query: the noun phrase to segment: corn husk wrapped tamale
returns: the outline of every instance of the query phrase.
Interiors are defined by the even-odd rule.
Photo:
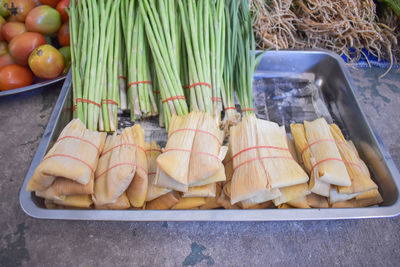
[[[94,172],[97,166],[99,155],[103,148],[104,142],[106,137],[106,133],[100,133],[86,129],[83,123],[78,119],[73,119],[62,131],[57,141],[49,151],[36,169],[26,188],[27,191],[44,191],[51,185],[57,177],[68,179],[84,185],[88,184],[94,176]]]
[[[260,195],[267,195],[271,189],[271,185],[263,165],[259,159],[259,154],[257,149],[252,149],[237,155],[233,160],[233,165],[234,171],[231,182],[231,204],[256,197]],[[232,150],[232,154],[234,155],[249,148],[258,146],[257,141],[257,120],[255,115],[248,115],[239,123],[237,125],[230,128],[230,143]],[[264,202],[276,197],[275,196],[260,202]]]
[[[366,173],[363,168],[359,163],[361,161],[358,156],[354,151],[352,147],[348,144],[339,128],[335,123],[330,125],[331,132],[333,136],[337,143],[337,146],[342,157],[345,162],[346,167],[348,172],[351,179],[351,186],[343,187],[345,186],[339,186],[336,188],[331,190],[330,203],[347,200],[353,198],[358,195],[364,192],[374,190],[372,189],[377,189],[377,186],[368,175],[370,172]]]
[[[308,203],[307,200],[307,196],[303,196],[301,197],[287,202],[284,204],[287,204],[294,208],[301,208],[306,209],[311,208]]]
[[[216,190],[215,197],[206,197],[205,199],[206,203],[204,205],[200,206],[200,209],[214,209],[222,207],[221,204],[218,203],[218,200],[221,194],[222,188],[222,187],[221,183],[216,183]]]
[[[226,178],[226,182],[231,181],[233,174],[233,167],[232,152],[231,145],[228,145],[228,149],[225,157],[223,161],[225,173]]]
[[[209,183],[206,179],[212,176],[223,168],[222,161],[210,156],[211,155],[219,155],[223,140],[223,131],[219,130],[218,125],[213,117],[208,113],[202,113],[202,116],[199,121],[196,133],[195,133],[189,167],[188,186],[198,186],[205,185]]]
[[[301,162],[298,158],[298,156],[294,141],[295,140],[287,135],[286,136],[286,140],[289,151],[290,151],[291,155],[296,162],[300,164]],[[303,167],[302,165],[299,166]],[[282,130],[285,131],[285,129]]]
[[[308,176],[298,163],[294,160],[289,150],[287,143],[287,138],[284,127],[279,127],[279,125],[273,122],[258,119],[257,124],[258,146],[266,148],[258,148],[259,158],[265,158],[261,160],[268,175],[271,187],[272,188],[278,188],[291,186],[307,182],[309,178]]]
[[[182,197],[215,197],[216,193],[216,183],[214,183],[210,184],[201,186],[189,187],[188,192],[184,193],[183,193]]]
[[[137,162],[136,155],[137,150],[143,149],[137,143],[133,134],[132,127],[124,129],[120,135],[114,134],[107,137],[103,152],[99,160],[98,166],[96,170],[96,176],[95,180],[93,200],[96,206],[104,206],[104,205],[116,203],[118,198],[125,192],[131,183],[136,172],[140,168]]]
[[[278,209],[290,209],[295,208],[285,203],[280,205],[279,204]]]
[[[189,198],[182,198],[170,209],[190,209],[197,208],[205,204],[206,204],[205,198],[203,197],[191,197]]]
[[[84,185],[74,181],[68,179],[62,178],[56,178],[51,186],[46,189],[42,191],[35,191],[36,196],[51,200],[61,200],[65,199],[65,196],[72,195],[84,195],[93,194],[94,189],[94,178],[91,178],[88,184]]]
[[[199,112],[192,112],[185,116],[179,116],[173,115],[170,122],[169,135],[165,151],[157,159],[157,164],[159,169],[156,181],[156,185],[180,191],[186,192],[188,185],[189,165],[191,156],[191,152],[196,131],[186,130],[178,131],[182,129],[197,129],[200,120],[203,114]]]
[[[128,198],[125,192],[124,193],[120,195],[114,203],[107,204],[103,205],[96,205],[95,203],[95,209],[112,210],[118,210],[129,209],[130,207],[130,203]]]
[[[53,200],[54,204],[71,207],[78,208],[90,208],[93,203],[91,196],[92,195],[68,195],[70,196],[66,196],[65,199],[61,200]]]
[[[305,133],[304,125],[299,123],[295,123],[297,124],[292,124],[290,125],[291,133],[292,133],[295,144],[296,150],[298,155],[298,159],[304,167],[309,175],[312,167],[311,158],[311,153],[309,149],[305,149],[308,145],[307,139]]]
[[[280,196],[272,200],[276,207],[277,206],[284,203],[303,197],[307,196],[310,192],[307,183],[301,183],[303,184],[292,185],[294,186],[283,187],[279,189],[281,194]]]
[[[128,187],[126,191],[129,200],[132,206],[137,208],[142,207],[145,201],[147,193],[148,185],[148,172],[147,159],[144,147],[145,147],[144,134],[142,127],[138,123],[132,127],[133,137],[137,145],[141,149],[136,149],[136,172],[133,179],[131,183]]]
[[[237,204],[232,205],[229,197],[227,196],[226,195],[222,189],[220,197],[218,198],[217,203],[221,206],[226,209],[241,209],[241,207]]]
[[[347,141],[348,146],[351,148],[358,158],[358,162],[359,164],[362,168],[365,173],[368,177],[371,177],[371,175],[367,166],[363,160],[362,161],[357,150],[354,144],[350,139],[349,141]]]
[[[157,157],[161,154],[161,150],[160,146],[155,143],[155,141],[154,141],[150,144],[151,143],[146,143],[145,150],[146,148],[146,152],[148,167],[148,189],[146,199],[147,202],[155,199],[171,191],[171,189],[154,185],[154,183],[156,176],[157,165],[156,161]]]
[[[179,202],[180,198],[180,196],[178,192],[174,191],[172,191],[157,198],[149,202],[146,202],[146,210],[164,210],[169,209]]]
[[[384,201],[383,200],[378,190],[374,189],[375,190],[368,191],[361,194],[350,200],[337,202],[332,204],[332,208],[349,208],[366,207],[379,204]]]
[[[305,132],[312,158],[316,161],[313,163],[315,179],[318,179],[323,182],[334,185],[341,186],[351,186],[351,181],[345,165],[331,133],[329,126],[324,118],[320,118],[310,122],[304,121]]]
[[[327,198],[314,193],[310,193],[312,194],[307,195],[307,203],[310,207],[315,208],[329,208],[328,198],[327,200]]]
[[[45,208],[48,209],[63,209],[64,207],[60,205],[55,204],[53,200],[45,199],[44,202]]]
[[[251,204],[250,202],[242,201],[237,204],[240,208],[245,209],[264,209],[273,208],[275,207],[272,201],[268,201],[255,204]]]

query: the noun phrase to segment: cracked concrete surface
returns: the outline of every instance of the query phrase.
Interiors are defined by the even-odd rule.
[[[275,222],[152,222],[146,223],[37,220],[26,215],[19,206],[18,194],[24,178],[42,135],[60,90],[55,87],[11,97],[0,98],[0,167],[1,171],[0,190],[0,266],[7,266],[141,266],[232,266],[253,265],[264,266],[323,265],[368,265],[392,266],[400,263],[400,217],[380,219],[323,221]],[[397,166],[400,166],[400,127],[399,123],[400,103],[400,72],[396,69],[377,83],[377,78],[382,70],[351,70],[357,97],[372,126],[381,137],[392,156]]]

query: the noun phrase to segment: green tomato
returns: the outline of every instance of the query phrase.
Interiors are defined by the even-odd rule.
[[[0,0],[0,16],[5,17],[3,18],[7,18],[9,16],[8,5],[9,0]]]
[[[64,74],[68,73],[69,70],[71,65],[71,57],[70,46],[66,46],[61,48],[60,47],[59,51],[62,55],[64,59],[65,67],[63,73]]]
[[[59,13],[56,9],[52,8],[49,6],[44,5],[36,7],[30,11],[26,18],[25,22],[26,26],[29,31],[37,32],[46,35],[50,35],[56,33],[59,29],[61,25],[61,17]]]

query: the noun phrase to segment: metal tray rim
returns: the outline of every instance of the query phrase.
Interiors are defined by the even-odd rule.
[[[37,150],[29,168],[23,184],[20,191],[19,198],[21,207],[27,215],[35,218],[46,219],[83,220],[134,221],[280,221],[303,220],[324,220],[347,219],[376,218],[400,216],[400,197],[391,206],[380,207],[358,208],[328,209],[297,209],[279,210],[275,209],[253,210],[184,210],[178,211],[169,210],[163,211],[147,210],[50,210],[38,207],[34,204],[30,198],[31,194],[25,190],[27,183],[38,165],[44,156],[55,126],[58,121],[64,103],[70,88],[68,86],[72,78],[71,71],[67,76],[54,109]],[[353,91],[351,81],[351,77],[342,60],[338,55],[330,51],[319,49],[312,50],[290,50],[270,51],[267,53],[298,53],[325,54],[336,60],[344,74],[350,90],[357,103],[357,107],[365,119],[365,115],[361,109]],[[384,146],[380,138],[372,129],[366,118],[366,121],[378,146],[384,157],[395,184],[398,189],[400,188],[400,174],[390,155]]]

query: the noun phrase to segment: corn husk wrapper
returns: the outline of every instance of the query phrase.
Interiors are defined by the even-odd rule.
[[[188,192],[184,193],[183,193],[182,197],[215,197],[216,195],[216,187],[217,189],[216,183],[214,183],[210,184],[201,186],[189,187]]]
[[[311,208],[308,203],[307,200],[307,196],[302,196],[302,197],[289,201],[285,204],[287,204],[294,208],[301,208],[306,209]]]
[[[272,201],[268,201],[260,203],[254,204],[248,204],[244,201],[238,203],[238,206],[243,209],[266,209],[273,208],[275,207]]]
[[[202,113],[197,129],[195,133],[189,167],[188,186],[200,186],[210,183],[203,181],[212,176],[223,168],[222,161],[208,155],[202,154],[205,153],[213,155],[219,155],[223,139],[223,131],[219,130],[218,125],[212,116],[208,113]],[[194,153],[199,152],[201,153]]]
[[[331,132],[337,143],[338,148],[341,155],[344,161],[348,172],[351,179],[351,186],[346,187],[342,186],[337,186],[337,192],[340,194],[352,196],[352,195],[357,194],[375,189],[377,189],[377,185],[373,182],[368,173],[365,172],[363,168],[359,163],[361,161],[358,156],[358,153],[354,153],[353,148],[348,144],[339,128],[336,124],[331,124],[330,127]],[[353,197],[347,198],[349,199]]]
[[[106,133],[100,133],[86,129],[83,123],[78,119],[74,119],[64,128],[59,137],[58,140],[48,152],[43,160],[36,169],[26,188],[27,191],[43,191],[49,187],[57,177],[68,179],[84,185],[88,184],[94,176],[94,171],[97,166],[99,154],[103,147],[106,136]]]
[[[185,116],[179,116],[173,115],[170,122],[169,133],[175,133],[168,137],[168,141],[165,149],[166,151],[157,158],[158,171],[157,169],[158,176],[154,183],[159,186],[165,187],[179,191],[185,192],[187,191],[188,183],[189,167],[191,155],[190,150],[191,152],[196,132],[188,130],[175,132],[180,129],[197,129],[200,120],[203,114],[199,112],[192,112]]]
[[[154,140],[151,144],[147,143],[146,144],[145,149],[146,147],[146,152],[148,167],[148,189],[146,198],[146,202],[153,200],[171,191],[172,190],[167,188],[154,185],[155,181],[157,168],[157,164],[156,160],[159,155],[161,154],[161,150],[160,146],[155,143],[155,141]]]
[[[286,139],[287,145],[291,154],[291,155],[296,162],[299,163],[302,168],[304,167],[300,164],[302,162],[298,159],[298,155],[294,141],[295,140],[287,135],[286,134]],[[284,127],[283,130],[284,131],[285,131]]]
[[[178,203],[175,204],[171,209],[181,210],[184,209],[192,209],[197,208],[205,204],[206,204],[205,198],[203,197],[189,197],[187,198],[181,198]]]
[[[258,146],[274,147],[281,148],[286,150],[267,148],[262,148],[258,150],[260,158],[266,158],[261,160],[268,175],[271,186],[271,188],[278,188],[291,186],[307,182],[309,178],[308,176],[298,163],[294,160],[288,148],[287,141],[287,137],[284,128],[273,122],[262,120],[257,120]]]
[[[233,174],[233,165],[232,154],[231,145],[229,145],[228,148],[227,153],[223,161],[225,173],[226,178],[226,182],[227,182],[231,181]]]
[[[329,126],[324,118],[320,118],[311,122],[305,121],[304,122],[305,131],[308,144],[315,144],[310,147],[312,158],[314,158],[317,165],[314,169],[315,180],[316,178],[323,182],[334,185],[343,186],[351,186],[351,181],[345,165],[342,161],[342,158],[335,142],[329,141],[317,142],[324,139],[329,140],[333,139]],[[337,160],[330,160],[332,159],[339,159]]]
[[[45,199],[44,202],[45,208],[48,209],[63,209],[64,207],[60,205],[55,204],[53,200]]]
[[[310,193],[312,194],[307,195],[307,203],[310,207],[315,208],[329,208],[328,198],[327,200],[327,198],[314,193]]]
[[[84,195],[93,194],[94,177],[92,177],[87,185],[83,185],[79,183],[68,179],[62,178],[56,178],[51,186],[46,189],[42,191],[35,191],[36,196],[51,200],[64,200],[66,196],[71,195]]]
[[[93,200],[96,206],[104,206],[107,204],[111,204],[116,203],[118,198],[125,192],[131,183],[138,168],[137,157],[136,159],[137,150],[144,149],[136,142],[132,129],[134,127],[124,128],[121,135],[114,134],[107,137],[103,152],[99,160],[98,166],[96,170],[96,176],[95,180]]]
[[[320,181],[320,179],[316,179],[315,177],[315,173],[314,171],[311,175],[310,181],[309,184],[309,188],[311,191],[311,192],[325,197],[329,197],[330,196],[331,186],[330,184]]]
[[[135,124],[132,128],[133,137],[137,145],[143,149],[136,149],[136,163],[137,165],[135,174],[131,183],[128,187],[126,191],[128,198],[130,202],[133,207],[142,207],[145,201],[147,193],[148,185],[148,172],[147,159],[146,154],[144,148],[145,146],[144,136],[144,132],[142,128],[139,124]]]
[[[164,210],[169,209],[179,202],[180,196],[176,191],[172,191],[157,198],[151,201],[146,203],[146,210]]]
[[[272,200],[276,207],[277,206],[284,203],[297,199],[304,197],[311,193],[306,182],[301,184],[285,187],[283,187],[279,189],[281,194],[280,196]]]
[[[383,200],[378,190],[377,189],[373,189],[373,190],[368,191],[361,194],[352,199],[345,201],[336,202],[332,204],[332,208],[349,208],[366,207],[379,204],[383,202]]]
[[[256,198],[259,196],[265,196],[271,188],[271,185],[269,179],[262,163],[260,160],[253,160],[259,158],[259,154],[257,149],[251,149],[236,156],[233,160],[233,166],[234,170],[231,183],[231,192],[230,196],[232,205],[238,202],[249,199]],[[254,114],[244,117],[242,121],[235,126],[231,127],[230,132],[230,143],[232,150],[232,154],[234,155],[250,147],[255,147],[258,145],[257,132],[257,120]]]
[[[280,205],[279,204],[278,209],[290,209],[294,208],[286,203]]]
[[[298,159],[304,167],[309,175],[312,167],[311,158],[311,153],[309,149],[304,150],[308,145],[307,139],[305,133],[304,125],[299,123],[295,123],[297,124],[291,124],[290,126],[293,137],[295,144],[296,150],[298,155]],[[300,152],[305,151],[302,153]]]
[[[96,205],[95,203],[95,209],[110,210],[118,210],[129,209],[130,207],[130,203],[128,198],[125,192],[124,193],[120,195],[114,203],[107,204],[103,205]]]
[[[71,207],[78,208],[89,208],[92,206],[93,202],[91,196],[92,195],[69,195],[71,196],[66,196],[65,199],[61,200],[53,200],[54,204]]]
[[[216,192],[215,197],[206,197],[205,199],[206,203],[198,208],[203,209],[214,209],[222,207],[221,204],[218,203],[218,200],[220,196],[222,191],[222,187],[221,183],[216,183]]]
[[[354,144],[350,139],[348,142],[347,140],[347,143],[349,146],[351,148],[358,158],[358,161],[359,165],[360,165],[367,176],[371,177],[370,171],[369,170],[367,166],[364,161],[360,158],[359,154]]]
[[[232,205],[229,197],[225,195],[224,191],[222,189],[220,197],[218,198],[217,203],[221,206],[226,209],[241,209],[241,208],[238,204]]]

